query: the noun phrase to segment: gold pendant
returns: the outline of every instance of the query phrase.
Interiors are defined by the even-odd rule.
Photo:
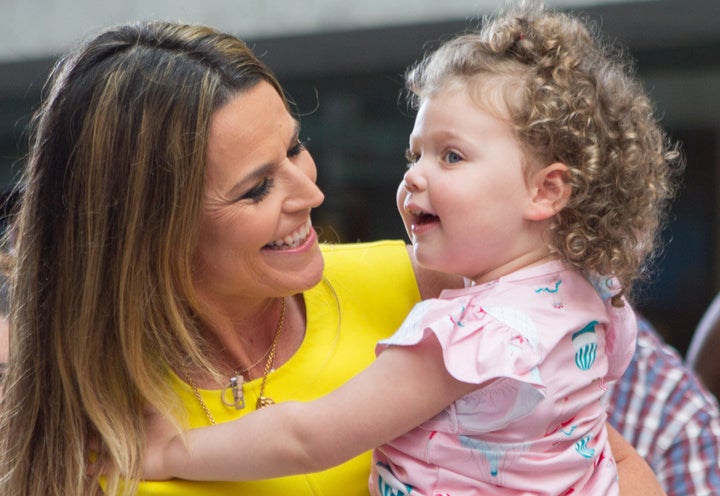
[[[229,407],[233,407],[238,410],[243,409],[245,405],[243,387],[244,379],[242,375],[238,375],[230,378],[230,384],[224,388],[221,393],[221,399],[223,404]],[[229,390],[232,394],[232,401],[228,401],[226,398],[226,392]]]
[[[256,409],[260,410],[259,409],[267,407],[272,405],[275,403],[271,398],[263,396],[260,396],[257,401],[256,405]]]

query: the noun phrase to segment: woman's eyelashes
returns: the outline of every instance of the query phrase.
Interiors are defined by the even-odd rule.
[[[293,146],[288,149],[287,156],[289,159],[298,155],[307,148],[307,145],[310,141],[310,139],[301,140],[298,138]]]
[[[257,182],[257,184],[239,198],[238,201],[243,200],[250,200],[257,204],[268,195],[274,183],[273,177],[264,177]],[[303,151],[306,150],[306,145],[309,140],[310,139],[304,140],[297,139],[295,143],[287,150],[287,157],[292,158],[298,155]]]
[[[273,184],[273,179],[269,177],[263,177],[256,185],[238,199],[239,200],[250,200],[256,203],[260,202],[263,199],[268,195]]]

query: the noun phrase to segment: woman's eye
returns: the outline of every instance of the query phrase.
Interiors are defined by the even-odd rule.
[[[448,163],[453,164],[459,162],[463,160],[463,157],[457,153],[453,151],[450,151],[446,153],[445,159]]]
[[[251,200],[256,203],[262,200],[269,192],[271,188],[273,183],[272,178],[264,178],[256,185],[242,196],[239,200]]]
[[[290,158],[294,157],[298,155],[303,151],[306,150],[307,143],[310,141],[309,138],[305,140],[297,140],[295,144],[289,149],[287,153],[287,157]]]

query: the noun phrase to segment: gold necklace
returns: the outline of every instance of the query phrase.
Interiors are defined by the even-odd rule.
[[[267,358],[272,348],[272,342],[271,344],[263,355],[256,361],[252,364],[242,369],[237,370],[235,371],[235,375],[242,375],[248,372],[253,369],[258,365],[264,360]]]
[[[279,337],[283,328],[286,306],[285,297],[282,300],[280,316],[275,331],[272,343],[270,347],[263,358],[267,357],[257,402],[256,403],[256,410],[274,404],[274,402],[271,398],[264,396],[264,393],[268,375],[273,368]],[[244,409],[244,393],[243,389],[244,379],[241,375],[237,375],[230,378],[230,384],[221,390],[221,401],[227,406],[233,406],[237,409]],[[215,421],[212,414],[202,398],[198,389],[188,374],[188,382],[192,389],[194,394],[210,423],[214,425]],[[234,401],[230,402],[226,401],[225,396],[228,389],[232,391]],[[248,368],[248,370],[252,368],[260,362],[259,360],[256,364]]]
[[[234,375],[229,378],[229,383],[221,392],[221,400],[224,405],[238,409],[243,409],[245,405],[243,387],[245,381],[243,375],[253,369],[269,356],[275,345],[283,322],[285,307],[285,301],[283,298],[280,319],[274,335],[273,341],[261,358],[248,367],[235,371]],[[228,391],[230,391],[232,396],[232,401],[226,400]]]

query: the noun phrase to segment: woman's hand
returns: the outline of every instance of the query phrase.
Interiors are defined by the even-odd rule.
[[[649,465],[639,455],[631,445],[607,422],[608,434],[608,439],[617,465],[620,488],[620,494],[630,496],[665,496],[665,493],[656,478]]]

